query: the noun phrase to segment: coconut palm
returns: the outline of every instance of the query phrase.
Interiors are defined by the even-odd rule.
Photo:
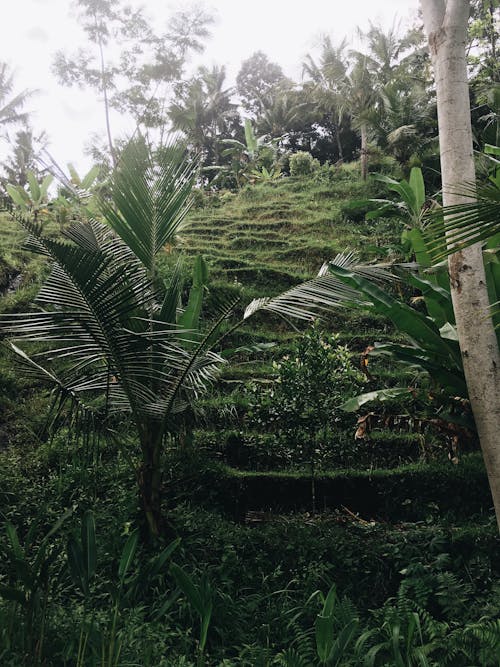
[[[11,95],[14,88],[14,82],[13,75],[9,67],[6,63],[0,63],[0,126],[7,126],[24,122],[28,119],[28,113],[22,110],[26,103],[33,93],[33,91],[26,90],[17,94],[12,97]]]
[[[336,138],[339,160],[343,160],[343,149],[340,137],[340,126],[346,111],[344,95],[347,79],[348,64],[345,52],[348,43],[344,39],[339,46],[334,46],[329,36],[324,36],[322,43],[322,49],[317,63],[309,53],[303,64],[303,73],[311,80],[314,99],[318,109],[332,120],[332,127]]]
[[[132,144],[125,151],[110,183],[111,200],[100,200],[103,222],[92,219],[77,223],[65,230],[63,241],[47,236],[40,225],[23,217],[19,220],[29,234],[28,248],[49,258],[53,270],[35,299],[39,307],[36,312],[3,316],[0,321],[3,333],[9,336],[26,372],[52,387],[54,398],[51,417],[57,424],[63,416],[86,424],[101,423],[101,429],[112,415],[127,414],[135,426],[140,448],[137,474],[142,510],[152,535],[158,535],[161,525],[161,455],[166,436],[175,429],[177,417],[216,374],[224,360],[212,350],[219,330],[234,302],[222,304],[215,322],[203,334],[198,326],[207,271],[203,258],[197,258],[189,302],[182,308],[183,282],[179,265],[166,284],[157,273],[157,259],[184,226],[192,187],[197,171],[195,164],[186,163],[181,150],[173,147],[163,153],[155,166],[146,150]],[[17,345],[37,342],[37,352],[30,356]]]
[[[220,158],[220,140],[231,137],[233,128],[239,121],[236,106],[231,100],[232,89],[224,87],[226,75],[225,66],[215,66],[210,69],[206,67],[200,67],[196,76],[190,81],[181,85],[178,90],[177,100],[171,104],[168,112],[174,130],[183,132],[191,146],[202,155],[204,164],[219,164]]]

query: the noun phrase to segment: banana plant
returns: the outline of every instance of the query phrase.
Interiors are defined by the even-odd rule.
[[[277,177],[278,171],[274,170],[268,171],[264,166],[261,171],[257,167],[258,157],[262,148],[266,147],[275,150],[275,143],[266,141],[266,136],[257,137],[254,132],[250,119],[245,119],[244,127],[245,137],[245,143],[235,139],[227,139],[222,142],[226,147],[222,152],[222,156],[230,158],[231,162],[229,169],[235,176],[238,187],[240,187],[247,181],[251,179],[271,180],[275,177]]]
[[[32,213],[36,220],[41,210],[45,210],[48,202],[48,190],[54,179],[52,175],[46,175],[40,184],[37,178],[32,171],[27,171],[28,190],[18,185],[7,184],[6,188],[9,195],[14,203],[24,214]]]
[[[268,311],[286,317],[293,317],[310,321],[333,309],[356,308],[377,312],[388,318],[405,337],[403,342],[376,345],[371,354],[388,355],[411,371],[417,370],[426,374],[446,398],[460,396],[467,399],[467,392],[459,347],[452,319],[452,307],[449,292],[414,273],[417,265],[365,265],[359,264],[354,253],[341,253],[330,262],[324,265],[315,279],[294,287],[277,297],[256,299],[248,306],[246,314],[250,315],[259,310]],[[438,320],[413,308],[391,294],[389,286],[405,282],[419,289],[434,302],[439,313]],[[369,401],[380,400],[389,400],[408,393],[408,385],[373,391],[347,401],[342,408],[348,411],[354,411]]]

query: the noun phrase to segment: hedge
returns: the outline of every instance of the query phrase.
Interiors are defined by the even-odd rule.
[[[346,508],[366,520],[372,519],[391,521],[422,521],[432,514],[451,514],[460,517],[492,512],[492,502],[486,475],[482,461],[477,455],[471,455],[457,464],[415,464],[389,470],[359,471],[343,471],[319,474],[315,480],[316,507],[318,511]],[[193,492],[193,500],[201,502],[208,501],[236,519],[243,519],[249,511],[284,513],[311,510],[311,478],[305,474],[239,471],[222,465],[215,465],[201,473],[197,488]]]

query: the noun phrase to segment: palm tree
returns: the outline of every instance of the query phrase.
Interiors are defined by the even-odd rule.
[[[393,81],[395,77],[395,73],[399,66],[399,57],[405,46],[398,34],[397,26],[393,25],[386,33],[380,26],[370,22],[370,27],[366,33],[360,31],[360,35],[365,42],[368,48],[367,61],[367,65],[370,70],[377,78],[380,85],[385,85]]]
[[[361,148],[360,157],[362,178],[366,181],[368,174],[368,136],[372,115],[379,98],[375,80],[368,66],[367,58],[362,54],[354,53],[354,63],[344,81],[342,92],[345,108],[351,119],[353,127],[360,132]]]
[[[25,90],[17,94],[12,97],[11,94],[14,88],[14,84],[13,75],[9,67],[6,63],[0,63],[0,126],[6,126],[26,122],[28,118],[28,113],[22,110],[28,100],[33,94],[34,91]]]
[[[330,117],[337,144],[339,159],[343,161],[343,149],[340,136],[340,126],[346,110],[344,96],[348,66],[345,53],[347,43],[344,39],[339,46],[334,46],[329,36],[324,36],[322,43],[322,48],[318,63],[308,54],[303,65],[303,74],[307,75],[313,85],[313,96],[318,109],[324,114]]]
[[[0,320],[3,332],[9,336],[26,372],[51,386],[54,398],[50,417],[57,423],[64,417],[89,425],[94,422],[104,428],[111,415],[128,415],[134,425],[140,448],[137,475],[141,508],[151,535],[157,536],[161,529],[161,458],[165,439],[177,429],[179,416],[215,376],[223,360],[213,349],[220,330],[235,301],[220,304],[219,315],[206,331],[200,331],[200,313],[207,272],[202,257],[196,260],[193,284],[187,305],[180,304],[183,284],[179,265],[166,284],[157,273],[157,259],[184,226],[197,166],[186,162],[182,150],[175,146],[163,151],[155,165],[144,147],[130,145],[125,151],[110,183],[111,199],[99,201],[103,222],[92,220],[77,223],[65,230],[63,241],[47,236],[39,224],[23,218],[19,220],[29,234],[28,248],[49,258],[53,270],[37,296],[38,312],[4,316]],[[32,357],[16,346],[20,343],[38,342],[36,353]]]
[[[183,132],[186,136],[190,145],[203,156],[204,164],[219,164],[220,158],[220,140],[231,137],[233,128],[238,121],[237,106],[231,101],[232,89],[224,87],[226,75],[225,66],[215,66],[210,69],[206,67],[200,67],[196,76],[190,81],[178,87],[178,100],[170,106],[169,114],[173,129]]]
[[[340,160],[343,156],[339,130],[343,118],[347,116],[351,121],[353,128],[360,132],[361,146],[361,171],[363,179],[366,180],[368,171],[368,131],[372,114],[378,99],[375,78],[369,66],[369,60],[367,56],[355,51],[350,52],[350,60],[345,56],[346,42],[342,42],[339,47],[334,47],[329,37],[324,37],[322,45],[322,50],[319,63],[315,62],[311,56],[307,56],[303,69],[313,82],[316,101],[323,113],[328,114],[333,120]]]

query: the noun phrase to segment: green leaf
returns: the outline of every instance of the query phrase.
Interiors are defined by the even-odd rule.
[[[387,389],[383,389],[365,393],[352,398],[347,401],[340,406],[341,409],[347,412],[354,412],[364,405],[369,402],[376,401],[384,402],[403,396],[408,395],[409,391],[408,387],[394,387]]]
[[[48,174],[50,175],[45,176],[40,187],[40,199],[43,200],[47,198],[48,190],[54,179],[52,175]]]
[[[122,584],[134,559],[138,544],[139,533],[136,529],[128,538],[123,549],[118,569],[118,576]]]
[[[31,199],[37,204],[40,200],[41,191],[40,193],[40,187],[36,178],[33,172],[29,171],[27,173],[27,179],[30,187]]]
[[[153,576],[160,573],[168,559],[170,558],[181,542],[181,538],[178,538],[173,541],[159,554],[151,561],[150,568],[150,575]]]
[[[12,548],[12,550],[16,558],[20,560],[23,560],[25,556],[24,551],[21,547],[16,528],[10,523],[6,523],[6,532]]]
[[[82,189],[88,190],[93,184],[99,174],[100,168],[98,165],[94,165],[89,171],[82,180],[81,185]]]
[[[194,584],[192,580],[183,568],[172,562],[169,569],[177,584],[188,600],[189,604],[193,607],[200,617],[203,617],[204,608],[202,598],[200,592]]]
[[[409,184],[414,194],[415,202],[415,207],[414,211],[416,215],[419,215],[422,208],[426,200],[425,187],[424,181],[421,168],[417,167],[412,167],[409,180]]]
[[[89,510],[85,514],[82,521],[81,532],[83,559],[84,557],[84,567],[89,584],[96,572],[97,560],[96,540],[95,527],[95,521],[93,513]]]
[[[70,537],[67,543],[67,559],[69,571],[75,586],[80,587],[85,596],[89,594],[88,578],[87,578],[86,573],[83,552],[80,544],[72,537]]]
[[[72,163],[68,163],[67,165],[70,175],[72,183],[76,186],[79,187],[81,186],[81,181],[80,177]]]
[[[102,198],[99,204],[102,213],[109,224],[152,275],[156,258],[159,253],[164,251],[166,245],[174,242],[175,238],[185,225],[185,217],[191,205],[191,193],[198,169],[197,163],[188,161],[181,146],[173,145],[164,150],[159,157],[159,165],[154,165],[145,147],[132,141],[123,152],[119,166],[110,179],[109,187],[111,194],[111,201]]]
[[[23,188],[9,184],[7,184],[6,189],[9,195],[15,204],[23,209],[26,209],[26,205],[30,203],[30,200],[28,195]]]
[[[485,153],[487,154],[500,156],[500,147],[489,144],[485,144],[484,149]]]
[[[333,627],[334,615],[334,611],[337,600],[336,587],[332,586],[325,600],[322,612],[316,617],[315,628],[316,645],[318,656],[322,664],[326,664],[330,658],[334,645],[334,631]]]
[[[196,256],[193,272],[193,282],[189,297],[188,304],[184,312],[179,319],[179,327],[183,329],[196,331],[199,327],[199,322],[203,301],[204,292],[208,283],[208,266],[202,256]]]

